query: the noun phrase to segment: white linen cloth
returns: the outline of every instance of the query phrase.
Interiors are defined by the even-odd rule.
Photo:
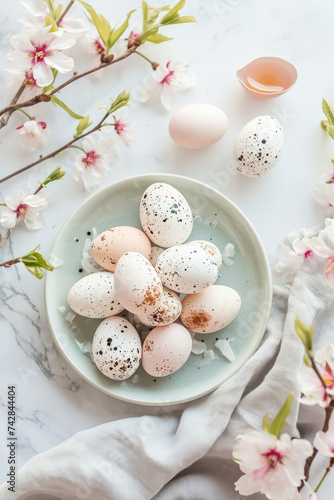
[[[297,379],[297,372],[302,363],[304,348],[294,332],[294,323],[297,315],[306,324],[315,324],[315,349],[333,341],[334,323],[334,292],[330,289],[323,276],[324,263],[322,259],[315,258],[305,262],[291,286],[277,284],[274,288],[273,306],[266,333],[258,350],[240,371],[213,393],[189,404],[159,409],[158,416],[145,416],[145,407],[142,408],[142,416],[115,421],[78,433],[60,445],[31,459],[18,472],[16,493],[8,492],[6,483],[0,487],[0,500],[51,500],[55,499],[68,500],[232,500],[244,498],[234,491],[234,483],[241,475],[238,465],[232,461],[232,451],[236,437],[250,427],[261,428],[263,416],[267,413],[275,415],[291,391],[294,395],[291,414],[288,419],[288,432],[297,437],[301,436],[313,440],[314,434],[322,425],[324,412],[321,408],[300,406],[298,400],[300,389]],[[324,464],[317,460],[315,470],[315,475]],[[263,499],[263,495],[255,495],[250,498]]]

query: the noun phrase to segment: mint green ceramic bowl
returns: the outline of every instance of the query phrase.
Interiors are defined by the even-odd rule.
[[[265,331],[271,304],[272,289],[270,268],[263,246],[254,228],[242,212],[229,200],[219,192],[196,180],[171,174],[145,174],[115,182],[98,191],[85,200],[64,224],[54,243],[51,255],[62,260],[63,264],[47,275],[45,285],[46,308],[50,327],[59,350],[72,367],[86,380],[97,388],[114,397],[137,404],[150,405],[167,405],[191,401],[216,389],[237,371],[257,349]],[[216,359],[206,362],[201,355],[192,354],[184,367],[170,376],[156,379],[146,374],[141,366],[137,372],[138,380],[135,385],[130,379],[122,383],[110,380],[99,372],[87,353],[83,353],[80,344],[91,341],[99,321],[76,316],[71,324],[57,308],[65,306],[68,311],[67,296],[70,287],[83,276],[79,271],[83,245],[89,231],[94,227],[100,232],[110,227],[121,225],[140,227],[139,215],[139,204],[143,191],[154,182],[166,182],[178,189],[187,199],[196,217],[190,239],[212,240],[222,251],[227,243],[233,243],[236,251],[233,265],[229,267],[223,265],[217,283],[227,285],[238,291],[242,300],[241,310],[235,321],[219,332],[205,335],[195,334],[198,340],[204,339],[209,349],[214,351]],[[214,345],[218,338],[233,338],[231,345],[236,359],[232,362],[225,359]]]

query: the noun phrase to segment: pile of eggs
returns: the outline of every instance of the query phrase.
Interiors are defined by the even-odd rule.
[[[91,244],[90,253],[95,262],[104,269],[84,277],[74,284],[68,295],[68,303],[74,312],[85,317],[102,319],[94,335],[91,355],[98,369],[109,378],[122,381],[133,375],[141,363],[144,370],[153,377],[161,377],[169,375],[181,368],[190,356],[192,348],[192,336],[190,331],[205,334],[218,331],[232,322],[240,310],[241,300],[236,291],[227,286],[215,285],[222,262],[221,252],[212,242],[198,240],[186,242],[191,234],[193,226],[193,216],[188,202],[178,190],[166,183],[156,183],[149,186],[143,194],[140,204],[140,219],[143,231],[133,227],[124,226],[111,228],[98,235]],[[125,310],[135,315],[137,321],[151,328],[143,343],[134,325],[121,314]]]

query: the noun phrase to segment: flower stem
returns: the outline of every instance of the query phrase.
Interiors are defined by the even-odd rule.
[[[18,108],[18,112],[19,111],[25,115],[27,117],[28,117],[29,120],[33,119],[32,118],[27,112],[20,108]]]
[[[147,61],[152,65],[153,63],[153,61],[148,58],[148,57],[141,53],[137,51],[135,53],[137,54]]]
[[[60,23],[66,15],[72,6],[74,2],[75,1],[71,0],[70,1],[69,3],[60,16],[57,21],[56,24],[59,25]]]
[[[332,457],[330,460],[329,466],[326,468],[325,472],[316,488],[315,488],[314,492],[317,493],[324,481],[326,477],[329,473],[330,472],[332,467],[333,467],[334,462]]]
[[[76,137],[72,140],[66,144],[51,153],[50,154],[35,161],[13,173],[1,179],[0,180],[0,184],[13,177],[25,171],[46,160],[52,158],[63,151],[71,147],[74,143],[95,132],[99,130],[109,115],[108,111],[96,126],[92,129],[87,132]]]
[[[326,391],[327,391],[327,387],[320,373],[316,364],[313,356],[309,355],[309,358],[311,362],[312,366],[312,367],[322,384]]]
[[[72,148],[76,148],[76,149],[80,150],[85,153],[85,150],[82,148],[78,146],[73,145],[69,146]]]
[[[1,262],[0,267],[10,268],[11,266],[20,262],[20,259],[18,258],[16,258],[2,263]]]

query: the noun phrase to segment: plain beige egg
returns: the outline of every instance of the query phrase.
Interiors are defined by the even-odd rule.
[[[111,228],[98,235],[92,242],[90,250],[91,255],[96,262],[105,269],[109,271],[114,272],[117,263],[123,254],[130,251],[137,252],[141,254],[148,259],[150,259],[151,253],[151,244],[149,239],[144,232],[136,228],[128,226],[119,226],[117,227]]]
[[[241,303],[241,299],[238,293],[233,289],[229,287],[220,285],[214,285],[207,288],[200,293],[188,295],[183,299],[182,306],[181,320],[186,327],[191,330],[200,333],[210,333],[215,332],[225,327],[232,322],[240,311]]]
[[[225,113],[219,108],[210,104],[203,104],[199,103],[186,106],[177,111],[170,120],[169,129],[170,136],[176,144],[188,149],[200,149],[205,148],[213,144],[222,138],[226,133],[228,126],[228,119]]]

